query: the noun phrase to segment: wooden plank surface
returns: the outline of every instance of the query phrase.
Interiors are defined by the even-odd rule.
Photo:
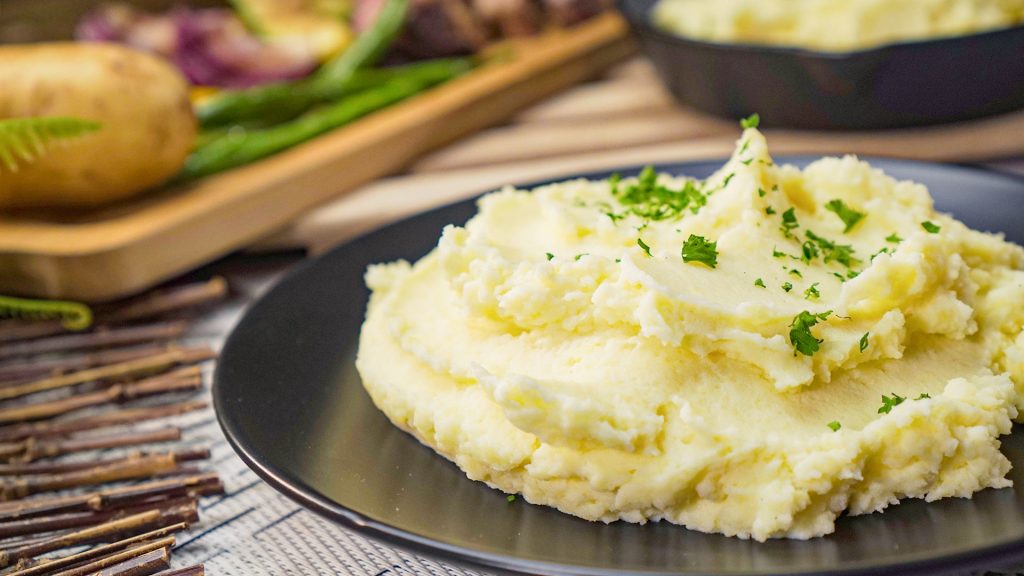
[[[0,217],[0,292],[96,301],[110,299],[138,291],[249,244],[315,206],[385,174],[394,173],[425,152],[477,130],[502,121],[528,105],[595,75],[634,52],[622,19],[610,12],[568,30],[557,30],[543,36],[510,43],[497,49],[511,49],[512,57],[485,66],[461,78],[329,134],[258,163],[185,186],[167,190],[109,210],[71,215],[33,213]]]
[[[676,105],[661,85],[647,61],[638,58],[614,68],[601,79],[569,90],[517,115],[509,124],[477,133],[420,159],[406,174],[374,182],[299,219],[295,224],[258,244],[257,249],[306,248],[318,252],[374,228],[415,213],[508,184],[641,164],[717,158],[729,155],[740,132],[736,121],[712,118]],[[867,132],[812,132],[767,130],[774,154],[857,154],[867,156],[890,156],[932,161],[973,162],[1024,156],[1024,111],[1009,115],[960,124],[902,130]]]

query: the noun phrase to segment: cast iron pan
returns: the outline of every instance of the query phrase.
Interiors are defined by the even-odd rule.
[[[833,53],[784,47],[717,43],[686,39],[658,29],[650,22],[650,13],[657,0],[618,0],[618,7],[629,22],[641,46],[674,96],[682,103],[715,115],[737,120],[757,111],[765,126],[816,129],[878,129],[953,122],[993,115],[1024,108],[1024,26],[960,37],[893,44],[855,52]]]
[[[1014,464],[1015,488],[980,492],[972,500],[908,501],[881,514],[840,518],[836,534],[810,541],[777,540],[761,543],[699,533],[669,524],[591,523],[521,500],[508,504],[504,494],[467,479],[456,467],[393,426],[371,403],[352,364],[368,295],[362,277],[367,264],[401,258],[416,260],[434,247],[444,224],[465,222],[476,210],[473,201],[465,201],[416,216],[355,240],[299,267],[251,308],[226,342],[216,373],[213,393],[220,424],[240,456],[266,481],[301,504],[356,531],[425,554],[484,569],[515,574],[597,575],[626,574],[874,574],[939,574],[1024,560],[1024,435],[1019,431],[1004,440],[1005,451]],[[939,208],[952,213],[974,228],[1005,232],[1010,240],[1024,244],[1024,180],[969,168],[877,159],[875,165],[898,177],[914,179],[930,185]],[[659,167],[664,171],[705,177],[722,164],[716,161]],[[782,160],[803,165],[804,157]]]

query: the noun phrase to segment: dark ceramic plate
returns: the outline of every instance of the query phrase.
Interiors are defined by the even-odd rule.
[[[1024,107],[1024,26],[966,36],[893,44],[854,52],[832,53],[784,47],[717,43],[685,39],[656,28],[650,21],[650,13],[657,0],[618,0],[618,6],[666,85],[680,102],[711,114],[736,119],[758,112],[766,126],[818,129],[874,129],[943,123],[995,115]]]
[[[366,396],[352,362],[368,296],[362,277],[367,264],[401,258],[415,260],[433,248],[444,224],[465,222],[476,210],[473,201],[464,201],[408,219],[344,245],[298,268],[252,307],[228,339],[217,367],[213,395],[221,425],[240,456],[270,484],[305,506],[352,529],[414,551],[485,569],[518,574],[594,575],[629,574],[912,574],[929,575],[1024,561],[1024,435],[1017,431],[1003,445],[1014,465],[1015,488],[980,492],[973,500],[909,501],[880,514],[840,519],[836,534],[811,541],[774,541],[760,543],[698,533],[664,523],[645,525],[591,523],[519,500],[509,505],[504,494],[467,479],[457,468],[390,424]],[[875,165],[896,176],[929,184],[940,209],[951,212],[974,228],[1005,232],[1012,241],[1024,243],[1024,180],[969,168],[879,159]],[[660,167],[669,172],[706,178],[721,162],[705,162]],[[805,157],[782,160],[804,165]]]

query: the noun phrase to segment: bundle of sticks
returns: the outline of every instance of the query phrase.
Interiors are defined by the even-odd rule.
[[[68,332],[59,321],[0,320],[0,576],[198,576],[205,573],[202,565],[171,569],[170,561],[176,534],[199,521],[199,499],[225,493],[218,475],[205,472],[197,465],[211,455],[207,448],[179,450],[159,446],[182,439],[182,428],[160,423],[166,419],[207,408],[207,402],[193,398],[203,388],[202,364],[216,358],[212,348],[181,345],[180,340],[201,308],[227,297],[229,290],[223,278],[174,287],[95,309],[94,327],[82,332]]]

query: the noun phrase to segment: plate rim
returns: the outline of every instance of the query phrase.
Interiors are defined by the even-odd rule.
[[[480,551],[440,541],[388,525],[335,502],[301,480],[288,478],[271,464],[262,462],[244,442],[225,413],[222,395],[223,358],[236,334],[256,307],[270,294],[289,281],[346,247],[405,225],[408,221],[476,202],[482,196],[498,188],[487,189],[458,200],[415,213],[353,237],[312,258],[304,260],[279,277],[248,305],[224,341],[211,384],[212,402],[218,424],[232,449],[249,468],[276,490],[308,510],[357,533],[413,553],[475,569],[519,576],[546,574],[553,576],[622,576],[626,574],[655,574],[665,576],[666,572],[636,571],[554,563]],[[881,564],[861,561],[839,570],[812,570],[780,572],[718,572],[716,576],[866,576],[927,575],[959,573],[1024,561],[1024,538],[998,543],[994,545],[937,557],[925,556],[905,562]],[[1005,170],[969,164],[932,162],[885,156],[858,156],[860,160],[970,173],[974,177],[994,177],[1014,182],[1024,190],[1024,175]],[[520,189],[528,189],[568,180],[605,178],[614,173],[633,174],[647,165],[641,164],[550,177],[512,185]],[[707,159],[654,163],[655,170],[667,170],[682,174],[687,168],[725,162],[729,158],[711,157]],[[815,153],[774,156],[775,164],[803,164],[824,157]],[[697,574],[690,572],[678,572],[684,576]]]

